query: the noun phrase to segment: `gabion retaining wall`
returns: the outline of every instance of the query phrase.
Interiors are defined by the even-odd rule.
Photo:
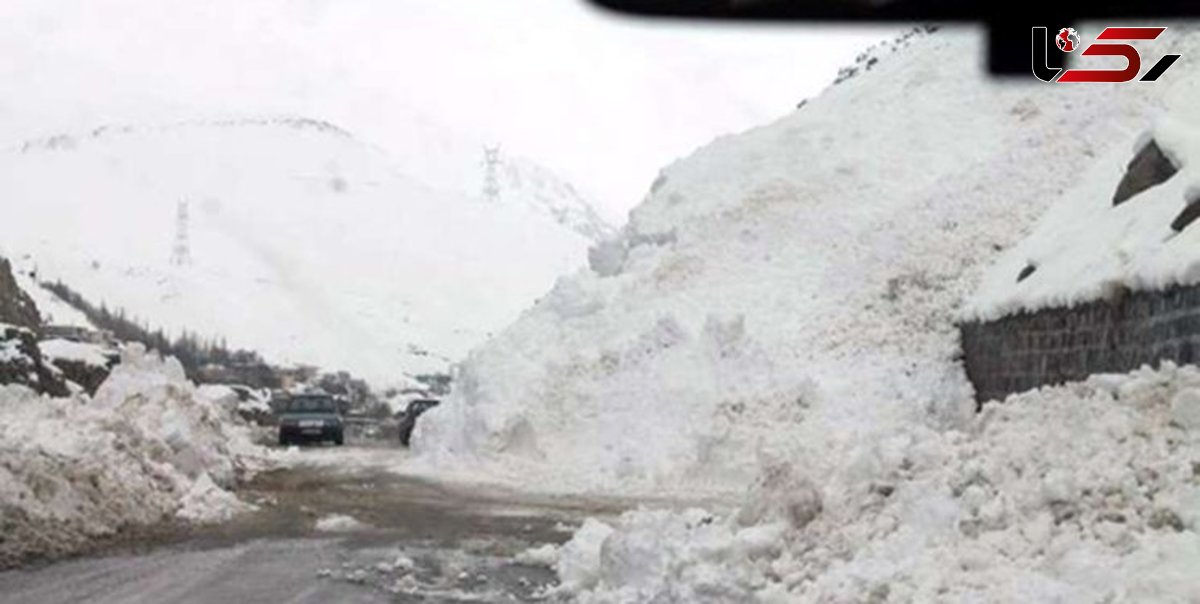
[[[967,323],[960,326],[966,371],[976,390],[976,400],[980,403],[1041,386],[1083,379],[1094,373],[1127,372],[1145,365],[1156,366],[1165,359],[1182,364],[1193,363],[1200,355],[1200,286],[1188,286],[1153,292],[1129,292],[1111,300],[1098,301],[1067,308],[1056,308],[1006,317],[996,321]]]

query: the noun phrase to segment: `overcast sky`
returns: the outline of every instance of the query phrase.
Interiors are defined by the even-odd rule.
[[[781,118],[803,98],[817,94],[858,53],[897,28],[760,27],[635,22],[595,11],[577,0],[6,0],[0,6],[0,143],[114,122],[150,122],[228,115],[295,114],[330,120],[385,148],[414,144],[404,136],[416,119],[436,122],[472,141],[496,141],[555,170],[597,198],[615,215],[638,203],[659,168],[720,135]]]

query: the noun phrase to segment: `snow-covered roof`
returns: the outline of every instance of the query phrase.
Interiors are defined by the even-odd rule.
[[[1103,158],[1092,171],[1081,175],[1062,175],[1077,182],[1036,226],[1031,235],[1005,254],[986,275],[980,289],[965,311],[968,319],[988,320],[1024,311],[1070,306],[1109,297],[1123,290],[1159,290],[1173,286],[1200,283],[1200,226],[1187,222],[1200,199],[1200,120],[1180,119],[1174,115],[1150,128],[1134,141],[1133,148],[1122,148]],[[1158,151],[1176,172],[1165,179],[1123,200],[1124,195],[1114,196],[1137,161]]]

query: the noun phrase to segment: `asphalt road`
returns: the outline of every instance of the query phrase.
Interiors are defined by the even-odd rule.
[[[137,541],[117,544],[101,554],[40,567],[0,573],[0,602],[5,604],[210,603],[447,602],[540,601],[555,578],[550,568],[516,562],[517,554],[545,543],[562,543],[585,516],[616,513],[617,505],[566,499],[536,499],[492,489],[451,486],[397,475],[369,462],[403,452],[351,448],[304,451],[318,463],[265,473],[246,485],[238,495],[260,503],[260,510],[224,525],[209,527],[170,527]],[[354,522],[331,522],[338,530],[318,530],[317,522],[335,515],[351,517]]]

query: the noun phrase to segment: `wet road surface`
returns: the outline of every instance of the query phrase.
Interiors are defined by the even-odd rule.
[[[0,602],[18,604],[196,603],[465,602],[544,601],[546,588],[554,584],[554,573],[546,567],[516,562],[517,554],[546,543],[563,543],[585,516],[617,514],[618,504],[555,498],[534,498],[488,488],[451,486],[398,475],[370,464],[338,465],[338,456],[387,458],[391,452],[346,449],[312,451],[316,465],[303,465],[262,474],[239,491],[239,497],[260,504],[260,511],[242,516],[227,524],[208,527],[167,527],[152,537],[112,546],[106,554],[27,569],[0,573]],[[335,530],[317,530],[317,521],[324,519]]]

